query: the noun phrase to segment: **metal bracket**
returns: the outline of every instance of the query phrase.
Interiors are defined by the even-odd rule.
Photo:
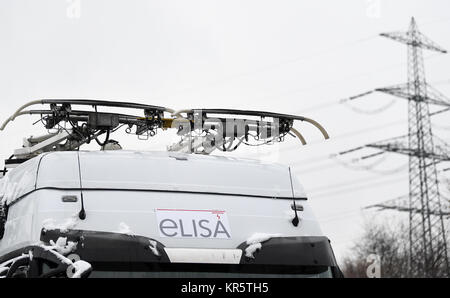
[[[14,150],[14,156],[17,158],[27,158],[33,155],[36,155],[43,152],[49,151],[48,149],[56,145],[69,138],[72,132],[71,130],[64,130],[52,136],[51,134],[49,138],[43,137],[43,141],[39,142],[31,147],[26,147]],[[23,143],[28,144],[33,143],[26,139]],[[38,139],[33,139],[36,140]]]

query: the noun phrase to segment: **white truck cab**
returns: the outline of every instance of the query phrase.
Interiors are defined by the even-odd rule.
[[[250,160],[166,152],[109,151],[44,153],[22,164],[8,173],[1,183],[0,195],[7,206],[7,214],[0,246],[0,264],[31,252],[37,262],[36,275],[47,274],[54,264],[38,253],[45,254],[45,245],[63,239],[77,243],[71,252],[92,265],[92,276],[165,276],[251,276],[317,276],[330,277],[338,275],[338,270],[328,239],[323,235],[307,201],[307,197],[297,179],[291,179],[289,167]],[[81,221],[79,214],[83,199],[85,219]],[[296,226],[291,222],[298,213],[299,222]]]
[[[52,104],[51,116],[43,119],[50,128],[63,119],[74,127],[70,132],[66,129],[42,138],[29,138],[23,148],[16,150],[14,159],[6,160],[7,165],[13,164],[0,181],[0,277],[341,277],[329,240],[323,235],[310,207],[304,190],[288,166],[264,163],[260,161],[180,152],[152,152],[117,150],[81,151],[79,146],[122,122],[150,130],[174,121],[155,117],[147,108],[145,118],[111,114],[84,114],[69,107],[67,101],[45,101]],[[263,127],[259,120],[246,125],[240,144],[247,141],[252,128],[259,134]],[[281,118],[286,133],[292,129],[289,115],[269,114]],[[233,148],[225,141],[215,148]],[[281,139],[280,134],[265,137]],[[9,121],[23,112],[18,111]],[[88,124],[80,125],[73,121],[84,122]],[[239,137],[233,127],[234,138]],[[105,150],[107,141],[100,145]],[[193,123],[187,115],[188,123]]]

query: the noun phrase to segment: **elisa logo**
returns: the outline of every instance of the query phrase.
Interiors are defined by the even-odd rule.
[[[226,212],[217,210],[199,210],[177,209],[156,209],[156,215],[159,233],[161,237],[176,238],[193,238],[216,239],[231,239],[231,231]]]

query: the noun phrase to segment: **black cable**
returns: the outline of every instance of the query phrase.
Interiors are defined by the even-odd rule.
[[[103,143],[98,140],[98,137],[95,138],[96,141],[98,145],[102,147],[106,145],[108,143],[110,135],[110,131],[109,128],[106,132],[106,137]]]

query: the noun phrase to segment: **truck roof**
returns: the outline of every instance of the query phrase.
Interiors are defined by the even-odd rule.
[[[77,151],[44,153],[20,165],[8,173],[4,179],[6,183],[0,183],[0,193],[4,194],[4,199],[8,204],[34,190],[50,188],[57,189],[106,189],[129,190],[149,190],[191,192],[253,196],[276,198],[292,198],[294,193],[294,198],[306,198],[305,192],[299,182],[293,176],[291,188],[289,167],[285,165],[267,163],[255,160],[215,156],[198,155],[173,152],[147,151]],[[4,184],[3,191],[1,185]]]

